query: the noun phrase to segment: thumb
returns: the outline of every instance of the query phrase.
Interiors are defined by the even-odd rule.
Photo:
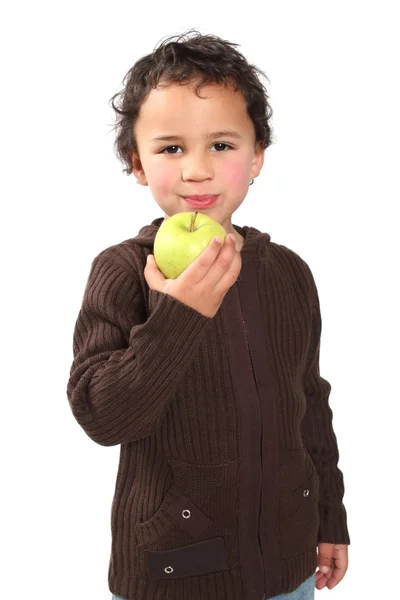
[[[330,569],[331,568],[325,565],[321,565],[320,563],[319,568],[319,570],[324,573],[325,573],[325,574],[329,572]]]
[[[318,564],[319,570],[323,573],[327,574],[331,569],[331,562],[333,549],[334,545],[332,544],[319,544],[318,560]]]

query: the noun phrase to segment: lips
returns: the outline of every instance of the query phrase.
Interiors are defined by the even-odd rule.
[[[184,198],[191,206],[200,207],[207,207],[212,205],[216,202],[220,195],[195,195],[193,196],[185,196]]]
[[[186,199],[190,199],[194,200],[203,201],[210,200],[218,197],[218,195],[191,195],[189,196],[185,196]]]

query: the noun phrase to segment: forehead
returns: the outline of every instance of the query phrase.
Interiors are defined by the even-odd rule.
[[[244,97],[239,88],[236,92],[232,86],[226,86],[213,83],[203,85],[198,91],[199,97],[196,93],[196,84],[192,82],[188,84],[182,85],[175,83],[162,84],[151,90],[141,107],[138,120],[135,127],[137,134],[144,133],[161,133],[182,134],[182,125],[187,130],[191,125],[195,128],[202,127],[209,129],[213,125],[218,125],[218,129],[240,128],[243,133],[252,128],[252,122],[247,112]]]

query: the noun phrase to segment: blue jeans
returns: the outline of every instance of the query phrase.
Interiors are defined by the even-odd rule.
[[[297,588],[293,592],[281,594],[269,599],[270,600],[314,600],[315,592],[316,574],[314,573]]]
[[[314,600],[315,594],[315,588],[316,578],[314,573],[297,588],[293,592],[286,594],[286,593],[275,596],[267,600]],[[112,596],[112,600],[124,600],[123,598],[113,595]]]

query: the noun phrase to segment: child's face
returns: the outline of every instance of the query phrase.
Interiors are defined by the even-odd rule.
[[[231,224],[231,216],[243,201],[248,191],[251,178],[258,175],[262,167],[265,150],[260,146],[256,149],[254,125],[247,112],[243,95],[221,85],[208,84],[199,90],[204,99],[194,93],[194,83],[183,85],[173,83],[152,89],[141,107],[139,117],[135,125],[138,154],[132,154],[133,172],[141,185],[148,185],[156,202],[165,213],[165,218],[182,211],[198,210],[207,214],[222,224],[227,232],[234,230]],[[221,194],[214,206],[202,209],[193,208],[185,201],[184,195]],[[236,139],[228,135],[220,135],[213,139],[206,139],[206,134],[224,130],[234,130],[242,139]],[[157,136],[179,136],[179,139],[164,141],[152,141]]]

